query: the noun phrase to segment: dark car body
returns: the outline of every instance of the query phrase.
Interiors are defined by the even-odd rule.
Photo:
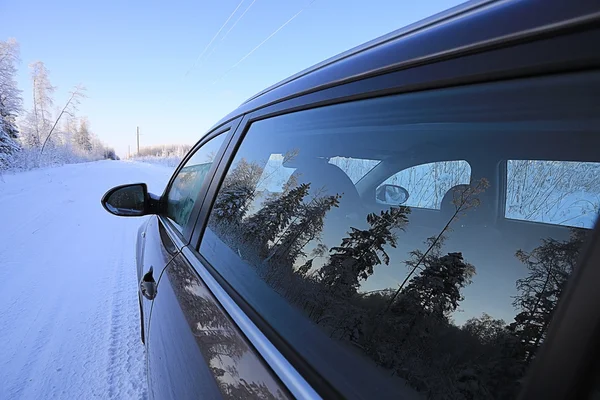
[[[596,1],[473,1],[339,55],[257,94],[215,125],[185,157],[160,199],[147,195],[150,217],[139,229],[136,252],[141,322],[141,335],[147,351],[149,396],[158,399],[227,398],[506,398],[551,399],[595,398],[600,320],[600,239],[591,214],[598,215],[594,180],[600,181],[596,165],[600,160],[600,51],[600,4]],[[413,258],[401,264],[410,274],[381,285],[361,286],[374,277],[385,281],[390,255],[404,245]],[[299,236],[317,228],[293,257],[278,250],[294,228]],[[393,207],[381,203],[382,181],[412,196]],[[459,280],[446,292],[427,283],[440,278],[432,273],[452,263],[446,274]],[[418,193],[423,183],[411,183],[411,176],[442,181],[427,197]],[[459,309],[477,310],[486,303],[495,319],[461,317]],[[348,181],[322,199],[313,192],[321,183]],[[539,195],[526,190],[537,167],[540,172]],[[315,199],[323,203],[323,217],[308,228],[310,211],[318,215]],[[196,164],[192,158],[212,144],[209,160]],[[500,321],[514,301],[515,320]],[[480,267],[483,261],[486,257],[496,261],[495,269]],[[410,296],[429,292],[428,298],[410,303]],[[356,271],[356,277],[344,277],[339,268]],[[384,236],[382,241],[368,239],[375,231]],[[242,197],[244,214],[234,215]],[[436,290],[453,299],[436,300]],[[514,253],[523,267],[516,272]]]

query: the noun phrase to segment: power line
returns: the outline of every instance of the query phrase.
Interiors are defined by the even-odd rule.
[[[282,29],[297,17],[304,11],[312,5],[316,0],[311,0],[311,2],[294,15],[283,24],[279,27],[265,39],[227,70],[226,70],[224,74],[214,81],[213,80],[213,85],[219,81],[223,78],[236,67],[257,50]]]
[[[208,49],[220,33],[230,20],[240,7],[245,0],[241,0],[240,2],[234,10],[229,16],[220,28],[197,58],[190,69],[186,72],[185,76],[189,75],[189,74],[194,68],[198,62]]]
[[[244,11],[240,16],[233,24],[227,32],[223,35],[221,39],[211,50],[207,55],[204,60],[205,61],[209,59],[209,58],[214,52],[218,47],[225,39],[228,35],[235,27],[238,23],[240,21],[253,5],[256,1],[257,0],[253,0],[252,2]],[[201,63],[199,67],[202,65]]]

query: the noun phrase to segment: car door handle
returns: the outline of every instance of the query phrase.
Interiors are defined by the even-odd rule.
[[[154,268],[150,267],[149,271],[145,274],[140,282],[140,291],[144,297],[149,300],[153,300],[156,296],[157,292],[157,286],[156,282],[153,277],[153,269]]]

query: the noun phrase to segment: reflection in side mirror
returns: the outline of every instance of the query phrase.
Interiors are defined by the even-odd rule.
[[[106,210],[112,214],[119,216],[142,216],[149,213],[149,198],[146,184],[142,183],[118,186],[109,190],[102,198],[101,203]]]
[[[395,206],[402,205],[407,201],[409,197],[409,193],[404,187],[395,185],[387,184],[383,184],[376,189],[376,198],[378,203],[383,204]]]

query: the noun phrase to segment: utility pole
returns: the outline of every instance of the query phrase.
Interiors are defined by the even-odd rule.
[[[140,151],[139,142],[139,125],[137,128],[137,155],[139,156]]]

